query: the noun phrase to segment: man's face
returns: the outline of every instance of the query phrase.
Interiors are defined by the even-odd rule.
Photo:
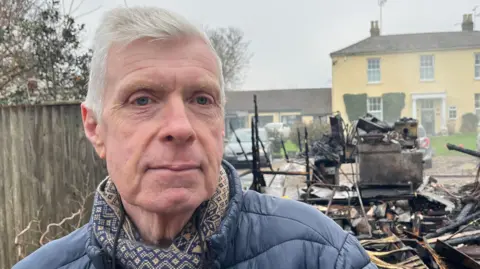
[[[104,91],[104,104],[101,122],[97,123],[93,118],[93,113],[82,105],[82,111],[86,132],[100,156],[106,159],[108,172],[124,201],[148,211],[167,214],[194,210],[199,204],[212,196],[217,186],[223,151],[224,119],[221,105],[218,68],[214,54],[202,40],[193,38],[184,38],[173,41],[161,41],[149,39],[137,40],[125,47],[115,46],[111,48],[107,62],[107,85]]]

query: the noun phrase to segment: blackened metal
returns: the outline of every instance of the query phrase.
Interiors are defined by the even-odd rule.
[[[236,140],[238,143],[240,147],[245,158],[245,160],[248,160],[247,154],[245,152],[242,145],[241,141],[237,135],[235,131],[231,122],[229,122],[230,128],[236,139]]]
[[[480,217],[480,211],[477,212],[465,218],[447,226],[439,229],[434,233],[428,234],[424,237],[428,238],[432,238],[440,236],[445,233],[452,231],[465,224],[479,217]]]
[[[328,202],[327,208],[325,214],[327,216],[329,215],[330,209],[331,206],[335,195],[337,190],[335,187],[332,192],[331,198],[329,200],[329,204]]]
[[[444,215],[440,216],[423,216],[423,220],[426,222],[433,222],[438,225],[443,224],[444,221],[448,220],[447,215]]]
[[[438,240],[435,245],[434,251],[443,257],[446,262],[452,265],[451,269],[452,268],[463,269],[463,268],[468,269],[480,269],[480,264],[468,256],[452,247],[452,246],[440,240]]]
[[[415,147],[417,143],[418,131],[418,124],[417,120],[410,118],[402,118],[400,119],[394,123],[394,131],[401,135],[403,139],[401,143],[403,148],[413,148]]]
[[[423,154],[420,152],[402,152],[401,144],[393,144],[377,143],[373,144],[365,143],[358,144],[358,153],[360,176],[360,180],[359,184],[362,189],[366,185],[373,185],[371,184],[383,185],[402,184],[407,185],[411,188],[416,189],[423,183]]]
[[[469,203],[464,206],[459,214],[456,218],[456,221],[458,221],[466,217],[472,210],[476,204],[477,203],[471,202],[473,203]]]
[[[262,175],[263,174],[277,175],[275,174],[284,175],[289,175],[294,176],[292,175],[303,176],[308,176],[308,172],[304,172],[298,171],[299,172],[283,171],[261,171]]]
[[[258,184],[259,178],[257,167],[257,161],[255,151],[256,153],[255,144],[255,122],[253,117],[251,120],[251,136],[252,144],[251,142],[252,150],[252,173],[253,177],[251,187],[250,185],[250,190],[254,190],[260,193]]]
[[[377,221],[380,227],[380,231],[381,230],[386,234],[389,236],[391,236],[393,233],[394,228],[393,221],[388,219],[381,219]]]
[[[478,245],[471,245],[467,246],[464,246],[460,248],[458,248],[456,249],[462,252],[466,255],[478,261],[479,259],[480,261],[480,246]]]
[[[364,198],[373,199],[382,199],[390,197],[398,197],[407,196],[413,194],[410,190],[410,186],[400,185],[378,185],[374,184],[368,185],[364,184],[360,187]]]
[[[358,195],[358,197],[360,204],[363,215],[363,217],[366,219],[364,220],[368,220],[368,219],[364,206],[361,195],[360,190],[358,186],[358,181],[356,177],[354,177],[354,181],[355,189]],[[368,225],[368,229],[370,237],[372,237],[372,229],[371,225]]]
[[[307,173],[306,177],[307,187],[309,187],[311,183],[310,176],[310,163],[309,156],[308,137],[308,133],[306,125],[304,129],[305,134],[304,143],[305,147],[305,151],[306,173]]]
[[[480,235],[476,234],[478,235],[468,236],[445,240],[445,242],[452,246],[455,246],[461,244],[479,244],[480,242]]]
[[[382,121],[370,114],[367,114],[363,117],[359,118],[358,122],[357,123],[357,128],[363,130],[368,133],[370,132],[377,131],[385,133],[392,130],[392,127],[390,126],[386,123]]]
[[[252,119],[251,127],[252,151],[252,169],[253,179],[251,184],[250,189],[261,193],[263,192],[264,187],[266,187],[266,183],[263,175],[260,170],[260,159],[259,146],[258,123],[258,110],[256,98],[256,95],[254,95],[254,116]]]
[[[340,116],[329,117],[330,122],[331,136],[334,140],[340,142],[342,146],[345,146],[346,143],[345,138],[343,125],[343,121]]]
[[[397,133],[401,134],[404,139],[413,140],[417,139],[418,135],[418,122],[416,119],[410,118],[405,118],[405,117],[398,120],[394,123],[394,129]]]
[[[252,144],[255,144],[255,151],[251,153],[254,154],[256,159],[256,163],[255,167],[257,175],[257,190],[258,192],[262,192],[262,187],[266,187],[266,182],[263,175],[260,170],[260,155],[259,144],[260,138],[259,140],[258,125],[258,110],[257,97],[258,96],[254,95],[254,133],[255,141],[252,141]]]
[[[412,231],[416,236],[420,236],[421,232],[421,214],[417,213],[416,213],[412,221]]]
[[[423,221],[421,223],[421,229],[422,233],[426,233],[430,232],[435,231],[437,227],[437,223],[429,221],[425,221],[425,219],[423,219]]]
[[[283,139],[283,138],[280,137],[281,141],[282,150],[283,150],[286,161],[287,163],[291,162],[289,160],[289,157],[287,153]]]
[[[259,138],[258,133],[258,127],[257,129],[257,139],[260,143],[261,146],[264,153],[264,156],[271,171],[273,171],[273,169],[271,161],[269,158],[267,153],[266,153],[264,145],[261,139]]]
[[[451,212],[448,212],[444,210],[437,211],[430,209],[429,209],[427,213],[428,216],[442,216],[447,215]]]
[[[468,149],[463,148],[449,143],[446,144],[447,148],[447,149],[461,152],[466,154],[469,155],[480,158],[480,152]]]
[[[273,177],[269,183],[268,186],[269,187],[272,185],[278,173],[280,168],[276,168],[278,169],[276,170],[274,175],[273,176]]]
[[[300,132],[300,130],[297,126],[297,135],[299,148],[300,152],[304,151],[302,149],[301,137]]]

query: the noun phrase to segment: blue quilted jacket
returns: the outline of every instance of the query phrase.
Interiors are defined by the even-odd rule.
[[[234,168],[224,161],[224,166],[229,174],[231,198],[227,214],[221,225],[220,231],[212,237],[209,243],[210,249],[210,255],[213,260],[213,268],[228,268],[245,269],[250,268],[273,269],[318,269],[373,269],[378,268],[370,261],[368,256],[354,236],[347,234],[333,221],[311,206],[296,201],[264,195],[252,191],[242,192],[241,183]],[[110,258],[89,231],[89,223],[84,227],[60,239],[50,242],[15,265],[12,269],[108,269],[112,267]]]

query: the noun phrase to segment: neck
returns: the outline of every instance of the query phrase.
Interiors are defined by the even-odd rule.
[[[133,205],[131,205],[124,201],[122,201],[126,212],[138,230],[142,238],[146,243],[162,247],[168,247],[172,242],[174,238],[178,235],[194,213],[194,211],[181,214],[169,215],[171,214],[161,214],[150,212]]]

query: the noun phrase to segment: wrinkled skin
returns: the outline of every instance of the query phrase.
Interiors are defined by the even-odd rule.
[[[212,196],[217,186],[223,151],[224,121],[220,97],[219,70],[213,53],[201,39],[185,38],[167,41],[152,40],[145,38],[135,41],[124,47],[114,45],[109,52],[107,63],[107,84],[104,90],[104,101],[101,121],[97,121],[92,111],[82,104],[82,113],[86,135],[94,146],[99,156],[106,159],[109,175],[119,191],[128,213],[135,216],[134,207],[138,211],[154,213],[163,216],[177,216],[185,214],[187,219],[200,204]]]

